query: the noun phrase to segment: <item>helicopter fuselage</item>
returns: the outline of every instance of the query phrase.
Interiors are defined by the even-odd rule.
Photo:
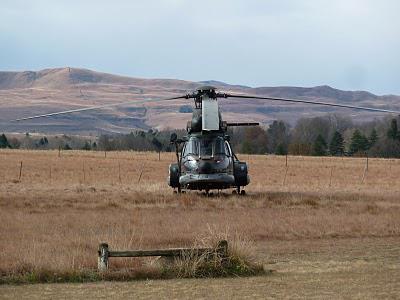
[[[251,182],[247,173],[247,164],[238,160],[233,152],[228,140],[228,136],[223,133],[194,133],[186,137],[179,155],[179,163],[171,164],[170,168],[169,185],[180,189],[199,190],[209,191],[215,189],[221,190],[234,187],[238,190]]]
[[[185,143],[182,149],[181,156],[181,174],[179,180],[181,186],[188,189],[204,190],[228,188],[234,186],[234,181],[233,166],[234,162],[231,148],[229,144],[222,135],[216,134],[192,134]]]

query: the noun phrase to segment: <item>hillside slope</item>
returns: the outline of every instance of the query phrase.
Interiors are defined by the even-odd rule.
[[[216,86],[220,90],[236,93],[245,93],[257,95],[319,100],[358,105],[400,109],[400,96],[379,96],[363,91],[343,91],[326,86],[306,88],[302,87],[260,87],[254,88],[215,81],[194,82],[174,79],[148,79],[128,77],[69,67],[37,71],[15,72],[0,72],[0,129],[5,132],[30,132],[96,134],[107,132],[128,132],[137,128],[147,129],[154,127],[161,129],[166,128],[184,128],[191,114],[179,113],[179,107],[192,103],[187,100],[151,103],[144,106],[124,106],[28,121],[10,124],[9,120],[22,117],[68,109],[133,100],[168,97],[186,93],[204,84]],[[276,119],[282,119],[293,124],[297,119],[331,113],[338,113],[350,115],[357,120],[369,120],[383,115],[381,114],[331,108],[257,100],[223,99],[220,103],[224,118],[231,121],[255,121],[267,124]]]

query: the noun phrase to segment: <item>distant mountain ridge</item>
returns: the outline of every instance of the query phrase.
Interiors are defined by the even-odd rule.
[[[187,93],[203,85],[212,85],[223,91],[277,97],[319,100],[358,105],[400,109],[400,97],[394,95],[378,96],[366,91],[344,91],[327,86],[305,87],[258,87],[254,88],[242,85],[231,85],[223,82],[212,80],[196,82],[174,79],[148,79],[123,76],[83,69],[66,67],[35,71],[13,72],[0,72],[0,124],[4,131],[26,131],[33,130],[54,132],[61,131],[81,133],[118,132],[127,132],[135,128],[149,128],[184,127],[189,115],[179,113],[179,106],[190,104],[187,100],[165,103],[149,104],[145,116],[141,110],[125,107],[117,107],[112,109],[82,113],[9,125],[5,116],[12,118],[61,110],[134,99],[161,98]],[[324,114],[328,112],[343,112],[343,110],[316,106],[305,106],[300,104],[288,105],[284,103],[253,100],[221,100],[221,107],[226,119],[256,121],[267,124],[276,119],[282,119],[291,123],[302,117]],[[383,114],[357,112],[359,120],[371,119]]]
[[[341,101],[347,102],[367,100],[372,100],[380,97],[369,92],[363,91],[345,91],[333,88],[326,85],[309,88],[301,87],[262,87],[254,89],[255,93],[263,95],[267,94],[271,96],[280,96],[285,95],[285,97],[318,97],[335,99]]]
[[[170,87],[175,85],[180,87],[185,86],[191,87],[197,85],[189,81],[170,79],[150,79],[136,78],[93,71],[87,69],[67,68],[46,69],[38,71],[10,72],[4,72],[0,71],[0,89],[26,88],[39,87],[45,87],[64,88],[69,86],[67,85],[88,84],[105,84],[128,85],[158,85],[166,87]]]
[[[69,85],[84,84],[107,84],[130,85],[158,85],[164,87],[189,88],[195,88],[200,85],[208,85],[228,88],[233,87],[252,90],[254,94],[277,96],[285,95],[295,97],[315,97],[334,98],[345,101],[354,101],[366,99],[376,99],[378,96],[366,91],[345,91],[333,88],[327,85],[312,87],[295,87],[289,86],[267,87],[257,87],[253,88],[245,85],[233,85],[219,81],[212,80],[196,82],[174,79],[151,79],[137,78],[98,72],[85,69],[70,68],[62,68],[46,69],[38,71],[9,72],[5,71],[0,71],[0,89],[28,88],[37,87],[47,87],[64,88]]]

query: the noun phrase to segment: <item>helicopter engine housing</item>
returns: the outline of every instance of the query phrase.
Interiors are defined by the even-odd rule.
[[[235,185],[238,186],[245,186],[249,184],[250,182],[250,178],[248,175],[248,167],[246,162],[235,161],[234,164],[234,171]]]
[[[187,126],[187,130],[189,133],[196,132],[201,132],[202,130],[202,112],[201,108],[195,108],[193,111],[192,116],[192,120],[188,122]]]
[[[172,188],[176,188],[180,186],[179,181],[180,174],[179,173],[179,168],[177,163],[173,163],[169,165],[169,170],[168,185],[172,187]]]

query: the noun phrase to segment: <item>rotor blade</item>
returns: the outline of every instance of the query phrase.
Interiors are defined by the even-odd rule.
[[[50,113],[39,115],[22,118],[11,120],[11,122],[14,122],[26,120],[41,118],[54,116],[57,115],[69,114],[70,113],[86,111],[93,110],[110,107],[123,105],[128,104],[141,104],[151,102],[167,101],[171,100],[182,99],[186,99],[186,96],[179,96],[177,97],[161,99],[152,99],[146,100],[132,101],[134,100],[123,102],[115,103],[103,105],[74,109],[63,111]]]
[[[231,127],[236,126],[257,126],[260,124],[257,122],[231,122],[227,123],[227,126]]]
[[[362,110],[379,112],[392,113],[400,114],[400,111],[391,110],[368,107],[356,106],[353,105],[339,104],[327,102],[314,101],[295,99],[286,98],[266,97],[253,96],[243,95],[239,95],[225,94],[224,96],[227,98],[233,98],[256,99],[278,101],[296,103],[301,103],[317,105],[336,107],[355,109]]]

